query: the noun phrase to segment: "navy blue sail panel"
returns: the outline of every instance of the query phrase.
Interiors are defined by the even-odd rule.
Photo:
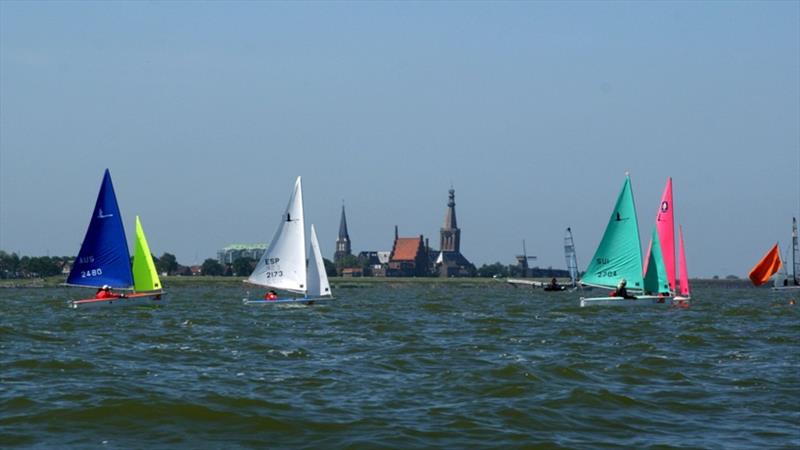
[[[88,229],[79,253],[67,280],[67,284],[99,287],[105,285],[117,288],[130,288],[133,284],[129,253],[122,220],[108,169],[106,169],[104,177]]]

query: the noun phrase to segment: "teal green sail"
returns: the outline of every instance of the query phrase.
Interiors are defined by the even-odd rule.
[[[628,290],[643,290],[642,257],[637,218],[631,184],[630,177],[626,178],[600,244],[587,268],[581,283],[593,286],[615,288],[622,279],[626,279]]]
[[[654,227],[652,232],[650,245],[646,254],[647,255],[645,260],[644,291],[654,294],[663,293],[670,294],[669,284],[661,246],[656,227]]]

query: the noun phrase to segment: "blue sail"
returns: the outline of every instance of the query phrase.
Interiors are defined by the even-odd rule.
[[[133,285],[133,281],[128,247],[121,216],[114,191],[109,171],[106,169],[100,190],[87,232],[77,258],[67,279],[67,284],[99,287],[104,285],[108,285],[115,288],[128,288]]]

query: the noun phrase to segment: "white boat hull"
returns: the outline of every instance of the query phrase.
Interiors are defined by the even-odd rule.
[[[531,287],[536,288],[545,286],[545,283],[538,281],[532,280],[518,279],[508,278],[505,282],[513,286],[520,286]]]
[[[800,285],[796,286],[794,285],[791,285],[787,286],[775,286],[770,289],[778,291],[787,290],[795,290],[800,289]]]
[[[266,306],[270,305],[289,304],[307,304],[309,305],[317,302],[334,300],[332,297],[307,298],[303,297],[301,298],[281,298],[273,300],[259,299],[243,299],[243,304],[248,305],[262,305]]]
[[[643,296],[638,296],[634,299],[628,299],[620,297],[608,297],[580,298],[580,307],[599,306],[667,306],[671,303],[668,298],[661,296],[657,296],[641,295]]]
[[[156,294],[133,294],[118,298],[90,299],[74,300],[69,302],[68,306],[73,309],[84,309],[89,308],[112,307],[136,306],[151,305],[161,305],[166,304],[165,293],[160,293]]]

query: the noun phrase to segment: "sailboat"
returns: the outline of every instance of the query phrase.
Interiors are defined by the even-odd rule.
[[[793,217],[792,238],[792,273],[790,277],[785,262],[781,255],[779,244],[777,242],[751,270],[749,277],[754,286],[760,286],[766,283],[777,273],[773,281],[773,290],[777,290],[800,289],[800,279],[797,278],[800,271],[800,250],[798,250],[798,239],[797,220]]]
[[[268,288],[302,295],[302,297],[293,296],[279,297],[272,299],[243,299],[244,304],[312,303],[316,301],[333,299],[320,250],[314,225],[311,225],[310,238],[310,256],[306,265],[305,232],[301,177],[297,177],[292,193],[280,223],[267,250],[263,253],[251,275],[245,282]]]
[[[570,279],[570,284],[571,290],[576,290],[578,287],[578,283],[579,271],[573,237],[570,226],[566,230],[564,241],[564,247],[566,264]]]
[[[672,178],[668,177],[658,210],[655,223],[644,262],[645,292],[657,294],[671,295],[675,290],[675,267],[674,220],[672,185]]]
[[[581,284],[602,288],[615,289],[622,280],[626,280],[629,292],[633,293],[644,292],[644,283],[641,247],[635,206],[629,173],[627,174],[601,241],[582,279]],[[611,297],[580,298],[580,306],[637,305],[654,304],[664,302],[663,297],[648,295],[639,295],[631,298]]]
[[[678,262],[679,274],[679,295],[674,296],[672,302],[674,306],[688,306],[691,297],[688,273],[686,262],[683,233],[682,232],[682,227],[679,227],[679,258]]]
[[[75,308],[106,306],[119,306],[150,303],[157,304],[163,303],[161,296],[164,294],[139,217],[136,217],[136,239],[134,259],[132,268],[122,220],[109,170],[106,169],[90,222],[77,258],[66,281],[66,285],[100,288],[107,285],[111,288],[134,291],[121,297],[111,298],[93,298],[70,301],[68,306]]]

